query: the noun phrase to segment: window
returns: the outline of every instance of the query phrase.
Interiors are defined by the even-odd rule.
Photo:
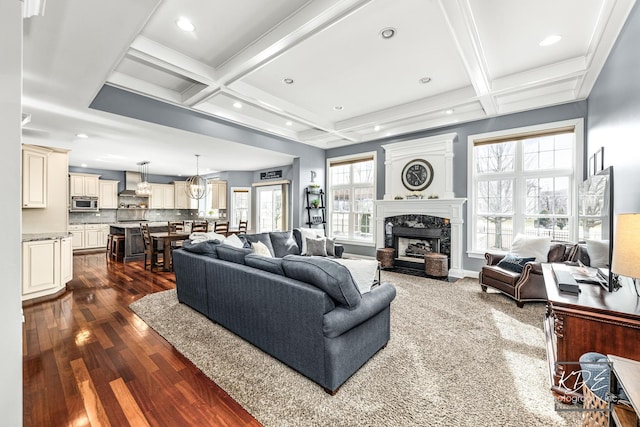
[[[251,192],[250,188],[238,187],[231,187],[231,209],[230,226],[236,228],[238,227],[240,221],[249,221],[251,206]]]
[[[329,234],[341,240],[348,240],[354,242],[373,243],[373,232],[375,225],[373,219],[373,214],[375,195],[375,153],[368,153],[363,155],[328,159],[329,183],[329,189],[327,195],[329,214]]]
[[[489,251],[509,251],[514,235],[519,233],[535,236],[548,236],[555,240],[572,241],[575,235],[574,213],[577,198],[575,190],[578,181],[576,171],[581,171],[582,145],[582,120],[481,135],[471,135],[469,139],[471,166],[469,186],[469,252],[479,254]]]

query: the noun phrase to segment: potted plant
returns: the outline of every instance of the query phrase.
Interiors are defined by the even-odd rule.
[[[308,186],[309,193],[314,194],[319,194],[320,190],[320,185],[316,183],[313,183]]]
[[[311,204],[313,208],[318,208],[320,204],[320,203],[319,199],[315,199],[311,201]]]

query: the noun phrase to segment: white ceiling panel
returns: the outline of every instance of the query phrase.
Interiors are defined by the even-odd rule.
[[[309,0],[271,0],[267,1],[241,0],[228,1],[224,0],[164,0],[142,31],[142,35],[211,66],[217,67],[275,26],[305,4]],[[180,17],[187,17],[195,26],[197,30],[191,33],[185,33],[174,24]]]
[[[243,79],[249,84],[332,121],[337,121],[456,89],[470,84],[437,2],[418,0],[404,0],[400,2],[374,1],[325,30],[307,39]],[[390,26],[397,30],[396,36],[385,41],[379,34],[381,30]],[[419,84],[421,77],[431,77],[431,83]],[[296,83],[289,85],[283,84],[283,78],[292,78]],[[341,111],[334,110],[334,106],[343,106]]]
[[[471,10],[473,14],[488,67],[490,77],[494,79],[560,62],[587,54],[601,13],[605,8],[603,0],[548,0],[526,1],[500,0],[470,0]],[[552,35],[562,36],[561,42],[545,47],[539,46],[539,42]]]

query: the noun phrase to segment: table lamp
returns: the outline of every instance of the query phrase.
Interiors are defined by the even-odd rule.
[[[640,213],[617,214],[617,220],[616,224],[612,258],[612,272],[621,275],[632,278],[637,295],[640,297],[637,286],[637,279],[640,278]]]

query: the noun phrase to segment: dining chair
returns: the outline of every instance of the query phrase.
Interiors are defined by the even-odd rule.
[[[206,221],[201,221],[195,220],[194,222],[193,220],[191,231],[194,232],[207,232],[208,230],[208,222]]]
[[[181,232],[184,231],[185,227],[184,225],[184,221],[168,221],[168,232],[171,233]]]
[[[227,222],[216,222],[214,226],[214,232],[218,234],[227,235],[229,231],[229,223]]]
[[[140,223],[140,228],[143,240],[144,248],[144,269],[146,270],[149,265],[149,270],[153,272],[153,268],[160,268],[164,266],[163,262],[166,260],[159,261],[159,256],[163,256],[163,251],[155,246],[151,237],[149,228],[147,223]]]
[[[247,231],[248,221],[240,221],[239,224],[238,230],[238,234],[246,234]]]

